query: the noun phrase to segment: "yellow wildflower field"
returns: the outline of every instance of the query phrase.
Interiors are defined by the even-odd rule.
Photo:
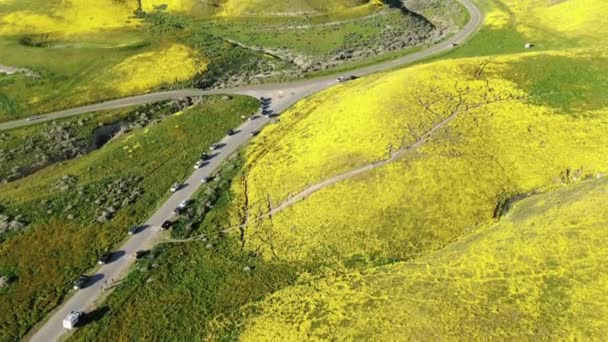
[[[608,334],[608,300],[604,293],[608,282],[608,271],[605,266],[608,259],[608,212],[604,209],[608,198],[608,177],[570,186],[552,193],[535,196],[518,203],[513,211],[499,222],[484,227],[437,252],[414,261],[307,281],[302,284],[279,291],[254,306],[241,338],[245,341],[298,340],[399,340],[405,336],[418,340],[592,340]]]
[[[267,16],[298,16],[308,14],[333,14],[361,10],[372,5],[378,5],[378,0],[367,1],[349,0],[333,0],[329,1],[323,0],[309,0],[305,1],[297,0],[271,1],[269,0],[226,0],[221,3],[221,9],[218,15],[223,16],[243,16],[255,14]]]
[[[559,73],[560,68],[577,65],[583,71],[589,51],[572,51],[563,53],[540,53],[494,58],[475,58],[435,63],[373,77],[336,88],[307,100],[288,113],[279,124],[265,131],[247,152],[246,192],[250,222],[245,234],[248,246],[266,256],[288,261],[306,261],[347,262],[354,258],[371,261],[391,259],[408,259],[438,248],[492,219],[501,202],[518,195],[551,188],[608,170],[608,107],[605,101],[593,108],[569,112],[545,98],[564,90],[544,81],[540,86],[522,82],[512,73],[544,66],[548,73]],[[269,219],[253,220],[311,185],[366,164],[388,158],[389,150],[412,145],[435,125],[455,112],[459,111],[447,125],[415,148],[407,151],[400,159],[353,178],[331,184]],[[570,83],[584,96],[593,96],[594,87],[584,90],[571,78]],[[554,66],[542,61],[551,57],[560,60]],[[605,64],[602,54],[594,51],[598,64]],[[235,186],[234,191],[243,193],[245,188]],[[382,100],[392,105],[383,107]],[[595,71],[595,63],[588,68]]]
[[[484,23],[486,27],[493,29],[501,29],[511,23],[516,31],[523,35],[529,42],[544,41],[566,42],[569,46],[605,45],[608,41],[608,17],[604,14],[608,13],[608,2],[601,0],[557,0],[553,1],[547,0],[476,0],[478,4],[488,9]]]
[[[154,51],[146,52],[130,57],[110,69],[100,77],[101,84],[106,85],[124,95],[147,90],[164,83],[173,83],[190,79],[198,72],[204,72],[207,68],[207,62],[191,48],[187,46],[179,44],[174,44]]]
[[[10,10],[3,12],[0,7],[0,35],[48,33],[77,34],[102,30],[117,29],[128,27],[133,27],[139,24],[138,20],[134,18],[134,12],[138,6],[137,0],[120,1],[110,0],[55,0],[51,1],[31,0],[5,0],[3,4]],[[144,10],[148,11],[152,10],[157,6],[165,4],[168,11],[188,11],[194,7],[194,0],[154,0],[150,1],[143,1],[142,5]]]

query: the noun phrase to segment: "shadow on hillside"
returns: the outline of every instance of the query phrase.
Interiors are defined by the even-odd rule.
[[[422,15],[410,10],[406,7],[405,6],[401,0],[385,0],[385,4],[390,8],[392,8],[397,9],[401,11],[402,15],[410,15],[429,24],[434,28],[436,28],[434,24],[425,17]]]

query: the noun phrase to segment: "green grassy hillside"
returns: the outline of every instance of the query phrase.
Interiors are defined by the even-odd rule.
[[[193,164],[210,145],[224,137],[227,129],[236,127],[242,120],[241,115],[249,115],[258,108],[255,99],[240,97],[225,99],[217,97],[202,104],[166,118],[161,122],[123,134],[101,148],[84,156],[50,166],[26,178],[0,185],[0,214],[23,224],[13,228],[2,223],[0,234],[0,276],[11,275],[11,282],[0,291],[0,340],[16,340],[20,338],[68,295],[73,281],[80,274],[89,270],[103,251],[119,244],[125,239],[127,230],[131,225],[143,223],[167,197],[171,184],[181,180],[191,173]]]
[[[604,209],[608,196],[608,179],[604,177],[564,188],[551,193],[534,196],[517,203],[512,211],[498,222],[481,228],[437,252],[413,261],[303,282],[299,285],[278,292],[250,308],[251,318],[241,339],[247,341],[306,340],[346,340],[357,339],[392,340],[406,337],[416,340],[594,340],[608,334],[606,285],[608,253],[608,212]]]

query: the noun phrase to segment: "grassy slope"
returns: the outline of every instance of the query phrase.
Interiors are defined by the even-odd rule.
[[[369,7],[375,3],[375,1],[363,0],[333,0],[329,1],[321,0],[305,0],[307,1],[295,0],[276,1],[268,0],[242,1],[235,0],[222,0],[218,15],[225,16],[244,16],[251,15],[274,16],[321,15],[333,14],[342,16],[351,11],[361,14],[369,11]]]
[[[582,259],[590,268],[589,277],[604,273],[601,267],[605,254],[602,232],[593,229],[580,232],[594,242],[581,246],[566,239],[577,239],[576,227],[588,228],[606,219],[593,196],[607,187],[604,179],[526,201],[559,197],[576,202],[576,191],[592,193],[571,207],[572,221],[562,216],[564,240],[553,234],[538,210],[530,211],[527,220],[545,228],[538,234],[532,230],[522,239],[516,217],[526,211],[522,204],[507,219],[492,226],[496,206],[521,193],[543,188],[550,190],[608,169],[606,132],[608,112],[605,93],[606,51],[602,42],[601,47],[554,52],[442,62],[344,84],[296,105],[275,125],[267,128],[245,152],[245,173],[233,182],[230,206],[216,208],[225,219],[215,225],[220,229],[242,222],[247,207],[252,218],[306,186],[353,167],[385,158],[391,149],[410,144],[435,123],[450,114],[460,96],[470,105],[480,105],[494,98],[501,101],[463,112],[424,146],[395,163],[314,194],[305,201],[263,223],[247,226],[244,251],[255,251],[255,263],[263,265],[261,275],[273,278],[278,289],[296,281],[304,286],[288,288],[254,306],[241,306],[268,295],[256,287],[242,288],[228,281],[218,283],[211,259],[200,268],[200,246],[172,246],[166,255],[188,255],[179,262],[161,255],[157,260],[161,272],[130,276],[131,281],[110,297],[110,314],[76,336],[135,337],[152,328],[160,339],[180,336],[233,337],[243,331],[250,339],[370,338],[376,334],[390,340],[408,333],[421,339],[455,337],[533,337],[536,326],[540,335],[553,337],[599,335],[605,332],[601,314],[581,311],[588,298],[601,296],[603,278],[576,293],[563,295],[562,281],[576,285],[576,266],[567,257]],[[472,42],[457,50],[464,55],[521,52],[527,38],[512,25],[492,30],[489,22]],[[230,296],[238,292],[239,304],[208,311],[187,302],[217,303]],[[171,322],[173,310],[180,310],[180,319],[200,322],[195,329]],[[145,280],[159,275],[175,286],[149,285]],[[237,277],[243,271],[234,265],[220,272],[226,278]],[[170,267],[188,264],[189,277],[168,271]],[[224,290],[213,293],[196,289],[209,281]],[[522,272],[509,274],[510,256],[516,256]],[[573,254],[559,254],[560,265],[552,264],[557,245]],[[583,208],[591,219],[577,227],[576,219]],[[552,271],[561,265],[570,272],[555,280]],[[574,315],[564,309],[564,298],[571,298]],[[179,303],[174,306],[153,298],[171,298]],[[159,322],[167,330],[153,328],[146,322]],[[569,46],[569,38],[551,47]],[[374,268],[403,259],[412,261]],[[180,300],[187,293],[195,293],[188,301]],[[493,2],[484,8],[490,10],[501,4]],[[455,283],[440,282],[452,275]],[[449,263],[457,257],[463,266]],[[489,282],[476,282],[476,274]],[[514,322],[512,312],[523,318]],[[287,273],[281,265],[292,265]],[[585,257],[584,249],[595,252]],[[322,279],[311,282],[310,275]],[[348,273],[359,269],[362,275]]]
[[[56,124],[65,124],[69,125],[72,138],[79,142],[78,146],[93,147],[93,138],[94,130],[99,126],[111,124],[125,119],[132,113],[133,108],[124,109],[94,113],[83,116],[78,119],[71,119],[59,120],[49,123],[27,126],[3,132],[2,144],[0,147],[0,151],[4,151],[19,150],[19,148],[31,141],[35,144],[33,149],[25,151],[21,150],[17,153],[12,154],[11,158],[9,159],[0,166],[0,178],[5,178],[11,174],[14,168],[22,168],[27,169],[34,165],[34,171],[42,163],[40,154],[46,154],[50,147],[54,144],[58,144],[48,132]],[[48,164],[54,163],[54,160],[49,160]],[[79,120],[84,124],[78,125]],[[42,144],[46,145],[37,147]]]
[[[147,218],[165,196],[171,184],[189,174],[192,164],[203,150],[222,137],[227,129],[239,125],[241,115],[247,115],[257,108],[255,101],[247,98],[236,98],[229,100],[217,100],[166,119],[160,124],[147,127],[122,136],[100,149],[83,157],[49,167],[31,176],[12,183],[0,185],[0,203],[11,212],[21,212],[31,224],[24,232],[1,237],[5,240],[0,245],[0,264],[3,269],[10,269],[18,279],[3,294],[0,303],[0,340],[15,339],[21,336],[59,302],[68,292],[72,281],[80,273],[90,268],[101,252],[121,242],[125,235],[126,228]],[[110,205],[106,203],[95,204],[94,200],[105,194],[104,184],[130,177],[142,177],[127,192],[137,187],[144,193],[133,203],[116,212],[114,219],[105,224],[95,222],[97,208]],[[77,185],[66,191],[57,190],[56,183],[66,174],[77,178]],[[37,246],[33,252],[30,246]],[[75,218],[69,219],[70,213]]]
[[[85,341],[93,339],[110,340],[131,340],[146,339],[169,340],[191,340],[195,337],[206,336],[211,339],[234,339],[239,333],[242,317],[239,313],[239,308],[252,301],[260,300],[269,294],[292,283],[299,267],[293,264],[271,263],[264,262],[248,251],[241,248],[237,235],[219,232],[228,224],[227,209],[235,199],[227,190],[232,179],[240,173],[241,158],[235,158],[225,164],[220,174],[223,180],[222,195],[212,204],[216,207],[203,218],[191,221],[196,236],[204,234],[208,240],[160,244],[154,251],[153,258],[147,260],[138,268],[140,272],[131,272],[104,304],[98,310],[105,313],[100,320],[91,323],[76,332],[73,339]],[[196,201],[190,207],[199,208],[205,203],[205,188],[195,195]],[[249,273],[244,271],[245,266],[253,270]],[[209,250],[205,247],[211,242],[213,248]]]
[[[513,211],[496,223],[484,227],[437,252],[413,261],[310,281],[274,294],[252,308],[253,317],[241,339],[259,341],[328,339],[333,340],[368,339],[391,340],[406,336],[415,340],[506,340],[587,340],[599,338],[608,334],[605,288],[608,281],[606,265],[608,258],[608,213],[604,209],[608,196],[608,178],[602,178],[567,187],[548,194],[534,196],[518,203]]]

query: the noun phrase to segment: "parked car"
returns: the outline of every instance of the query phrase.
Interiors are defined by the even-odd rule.
[[[173,211],[174,216],[175,215],[179,215],[183,213],[185,211],[185,207],[181,207],[180,206],[176,207]]]
[[[133,253],[133,257],[137,260],[142,258],[149,254],[151,252],[148,250],[139,250]]]
[[[348,75],[350,76],[342,76],[338,77],[337,81],[340,82],[344,82],[357,79],[359,77],[352,75]]]
[[[63,328],[70,330],[71,330],[78,326],[84,315],[84,313],[80,311],[72,311],[64,318],[63,323]]]
[[[213,144],[210,146],[210,150],[212,151],[216,151],[215,150],[219,149],[219,148],[218,144]]]
[[[174,193],[174,192],[178,191],[181,187],[181,184],[179,183],[175,183],[171,186],[170,191]]]
[[[99,257],[98,262],[99,265],[103,265],[109,262],[110,261],[113,254],[112,252],[108,251],[107,251]]]
[[[168,230],[173,224],[173,222],[169,220],[165,220],[161,225],[161,228],[164,230]]]
[[[205,161],[201,159],[197,161],[194,166],[194,169],[198,169],[203,166],[205,162],[203,162]]]
[[[179,205],[180,208],[185,208],[193,201],[189,199],[187,199],[182,201],[181,201]]]
[[[73,289],[75,290],[79,290],[85,287],[89,279],[89,277],[85,275],[80,275],[74,282]]]
[[[250,131],[250,136],[252,136],[252,137],[256,136],[261,132],[259,131],[252,131],[251,133]]]
[[[210,159],[210,157],[208,153],[204,152],[203,152],[201,156],[201,160],[205,161],[209,159]]]
[[[229,129],[226,134],[229,136],[231,136],[235,134],[237,132],[233,131],[235,130]]]
[[[137,233],[138,232],[140,227],[135,225],[136,226],[131,226],[128,231],[129,236],[130,235],[133,235]]]
[[[208,183],[214,180],[214,177],[204,177],[201,181],[201,183]]]

